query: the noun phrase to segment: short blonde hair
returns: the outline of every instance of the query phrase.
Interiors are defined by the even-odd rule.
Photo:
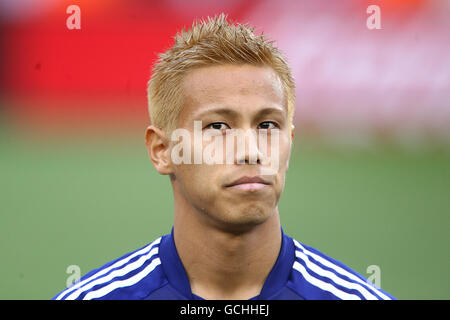
[[[194,22],[190,31],[183,30],[175,36],[175,42],[173,46],[160,55],[152,70],[152,76],[148,83],[148,103],[150,118],[153,125],[169,132],[176,128],[179,114],[183,104],[183,94],[181,90],[181,82],[188,71],[205,66],[225,64],[248,64],[258,66],[269,66],[277,73],[283,85],[287,103],[288,119],[292,122],[294,112],[295,94],[295,84],[289,67],[280,51],[273,45],[273,41],[268,41],[264,35],[254,35],[254,28],[246,25],[228,23],[226,15],[222,13],[214,18],[209,17],[205,20]]]

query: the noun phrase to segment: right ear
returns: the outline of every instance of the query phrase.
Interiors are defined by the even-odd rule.
[[[150,158],[156,170],[161,174],[165,175],[173,173],[171,161],[170,156],[170,152],[168,140],[164,131],[152,125],[150,125],[146,130],[145,139],[148,152]]]

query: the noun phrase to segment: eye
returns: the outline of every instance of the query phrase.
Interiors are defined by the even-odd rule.
[[[229,129],[229,127],[226,123],[220,122],[215,122],[206,126],[205,129],[209,129],[222,130]]]
[[[276,122],[270,121],[267,121],[260,123],[258,126],[259,129],[272,129],[279,128],[279,126]]]

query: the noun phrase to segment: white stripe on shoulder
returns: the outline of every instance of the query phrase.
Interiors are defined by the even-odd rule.
[[[352,282],[347,281],[339,277],[334,273],[328,270],[322,268],[318,265],[309,260],[309,258],[302,252],[295,250],[296,257],[300,259],[305,262],[307,268],[319,275],[328,278],[337,284],[347,288],[356,290],[362,294],[367,300],[378,300],[378,298],[374,295],[369,292],[363,287],[359,284]]]
[[[131,286],[139,282],[146,276],[152,272],[157,266],[161,264],[160,258],[156,258],[143,270],[132,277],[119,281],[115,281],[111,283],[106,286],[94,291],[89,292],[82,300],[89,300],[102,297],[106,295],[116,289]]]
[[[297,240],[293,239],[295,246],[299,249],[303,251],[303,253],[313,258],[322,264],[334,270],[338,273],[349,278],[354,281],[357,282],[366,288],[374,292],[383,299],[387,300],[391,300],[391,298],[387,296],[375,287],[370,285],[369,284],[350,272],[346,270],[326,259],[308,250],[301,245]]]
[[[108,267],[100,270],[91,276],[79,282],[68,288],[62,292],[57,296],[56,300],[60,300],[69,293],[74,292],[78,289],[83,286],[90,281],[96,278],[99,278],[104,275],[108,273],[112,269],[120,267],[124,265],[128,262],[135,257],[146,253],[152,250],[154,246],[160,243],[162,237],[160,237],[148,245],[141,249],[126,257],[115,262],[115,263]]]
[[[132,263],[128,264],[124,267],[120,269],[115,270],[106,276],[100,277],[89,283],[83,286],[77,290],[71,293],[65,300],[73,300],[79,297],[79,295],[83,293],[97,285],[109,282],[115,278],[123,276],[141,267],[144,263],[150,259],[155,255],[157,255],[159,251],[159,247],[154,247],[150,252],[145,255],[142,255],[139,259]]]
[[[301,273],[306,280],[307,281],[313,285],[331,293],[337,297],[343,300],[361,300],[359,296],[352,294],[350,294],[337,288],[331,284],[323,281],[314,277],[310,275],[304,267],[303,265],[296,261],[295,261],[293,265],[293,268]]]

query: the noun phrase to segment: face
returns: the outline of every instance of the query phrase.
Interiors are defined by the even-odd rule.
[[[223,65],[200,68],[189,72],[183,80],[184,104],[178,119],[178,127],[194,136],[194,130],[212,135],[211,141],[203,138],[195,145],[195,139],[190,140],[192,153],[206,151],[214,139],[222,138],[222,147],[216,148],[213,154],[220,152],[221,163],[208,164],[203,161],[199,164],[170,162],[174,191],[179,193],[176,197],[181,197],[205,219],[227,229],[240,228],[262,223],[275,213],[280,196],[284,187],[285,175],[288,165],[292,139],[291,124],[288,120],[287,106],[283,88],[280,79],[271,68],[246,65]],[[239,128],[243,132],[256,132],[255,136],[247,135],[238,140],[238,134],[232,148],[226,142],[226,138],[233,130],[237,133]],[[257,134],[261,128],[266,135],[266,150],[263,149]],[[273,163],[264,162],[270,156],[279,160],[275,170],[269,170]],[[238,152],[238,143],[245,142],[243,154]],[[201,127],[195,128],[194,121],[201,121]],[[172,150],[177,144],[171,141],[170,146]],[[278,139],[273,139],[276,130]],[[233,158],[233,164],[226,161]]]

